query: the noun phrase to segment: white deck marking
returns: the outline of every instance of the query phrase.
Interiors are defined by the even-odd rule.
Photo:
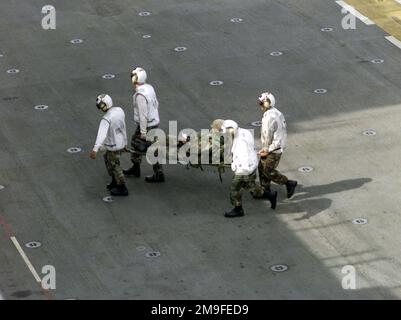
[[[360,20],[367,25],[374,25],[375,23],[367,17],[362,14],[358,11],[352,6],[348,4],[344,1],[336,1],[336,3],[342,7],[350,13],[356,17]]]
[[[386,36],[385,38],[396,46],[401,49],[401,41],[397,39],[393,36]],[[400,1],[401,3],[401,0],[399,0]]]
[[[17,250],[20,254],[25,263],[31,272],[35,279],[38,283],[41,283],[41,279],[33,266],[23,250],[20,245],[17,239],[14,236],[10,238]]]

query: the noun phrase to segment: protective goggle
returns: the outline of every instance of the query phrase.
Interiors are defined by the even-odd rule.
[[[132,72],[131,70],[130,77],[132,82],[136,82],[138,80],[137,69],[139,68],[135,68]]]
[[[265,102],[268,102],[270,106],[271,104],[271,100],[269,98],[265,98],[261,96],[260,96],[258,100],[260,106],[264,106]]]
[[[107,106],[101,99],[97,98],[96,101],[96,107],[100,110],[104,111]]]

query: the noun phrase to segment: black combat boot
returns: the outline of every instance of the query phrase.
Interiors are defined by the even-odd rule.
[[[158,183],[165,182],[165,180],[164,173],[160,171],[158,172],[157,172],[151,176],[149,176],[145,177],[145,181],[151,183]]]
[[[242,207],[243,206],[235,206],[230,212],[226,212],[225,215],[226,218],[232,218],[244,216],[244,211]]]
[[[290,199],[293,195],[295,193],[295,189],[298,183],[296,182],[298,181],[288,180],[286,184],[287,194],[287,198]]]
[[[116,187],[117,185],[116,179],[115,178],[113,174],[112,179],[112,181],[108,184],[106,188],[109,190],[110,190]]]
[[[125,184],[118,185],[109,191],[112,196],[128,196],[128,191],[125,185]]]
[[[269,200],[271,204],[271,208],[274,209],[276,208],[277,200],[277,192],[275,191],[273,192],[269,190],[265,190],[263,194],[261,195],[257,195],[253,193],[252,194],[253,198],[256,199],[267,199]]]
[[[129,176],[140,177],[140,165],[139,163],[135,163],[131,168],[127,170],[123,170],[123,172],[125,176]]]
[[[269,200],[271,204],[271,209],[275,210],[277,203],[277,191],[273,191],[268,190],[267,192],[266,190],[263,196],[263,197]]]

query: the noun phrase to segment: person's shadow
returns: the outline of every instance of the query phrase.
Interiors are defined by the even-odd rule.
[[[373,180],[370,178],[359,178],[355,179],[343,180],[323,185],[319,185],[304,187],[306,186],[299,185],[296,190],[296,194],[291,198],[294,200],[301,200],[314,197],[335,193],[346,191],[354,189],[357,189],[361,187],[365,184],[370,182]]]
[[[370,178],[359,178],[357,179],[353,179],[338,181],[330,184],[306,187],[299,185],[296,190],[296,194],[287,202],[281,203],[277,208],[277,213],[292,212],[300,213],[305,211],[305,215],[294,220],[298,221],[308,219],[329,208],[332,204],[332,200],[327,198],[309,199],[329,194],[357,189],[363,186],[363,185],[372,181]]]

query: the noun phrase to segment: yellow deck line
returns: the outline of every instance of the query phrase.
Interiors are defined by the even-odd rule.
[[[362,14],[364,15],[374,22],[378,26],[388,33],[393,36],[397,39],[401,41],[401,4],[395,0],[345,0],[346,3],[352,6]]]

